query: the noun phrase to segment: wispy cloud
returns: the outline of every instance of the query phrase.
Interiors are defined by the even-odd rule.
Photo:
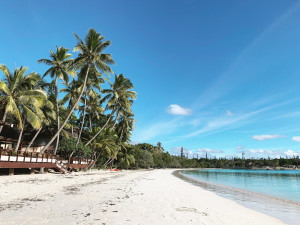
[[[192,112],[192,110],[188,108],[184,108],[176,104],[173,104],[169,105],[169,106],[167,110],[167,113],[174,115],[190,115]]]
[[[175,119],[168,121],[164,121],[155,123],[147,127],[143,127],[140,131],[137,131],[134,133],[133,140],[139,142],[151,141],[153,139],[159,136],[160,138],[165,135],[168,135],[176,131],[178,127],[182,126],[182,125],[179,118],[175,118]]]
[[[252,139],[261,141],[273,139],[280,138],[284,137],[281,135],[273,134],[275,135],[254,135],[252,138]]]
[[[205,126],[198,130],[190,133],[184,136],[183,137],[187,138],[197,136],[197,135],[209,132],[216,132],[218,131],[230,129],[234,127],[243,125],[251,122],[250,118],[251,118],[269,110],[280,107],[284,105],[288,104],[294,100],[289,100],[291,101],[287,101],[268,106],[251,112],[243,115],[227,117],[222,116],[220,117],[215,118],[209,121]]]
[[[234,115],[231,111],[227,110],[226,112],[226,116],[233,116]]]
[[[210,104],[215,101],[219,98],[224,95],[235,87],[240,85],[246,81],[245,77],[244,75],[242,80],[240,75],[241,71],[237,72],[241,67],[245,60],[256,47],[269,35],[277,28],[300,9],[300,3],[299,1],[294,4],[281,15],[277,18],[248,44],[237,56],[228,67],[227,70],[220,74],[220,75],[210,87],[200,96],[198,98],[193,105],[193,108],[202,108],[205,106]],[[229,82],[232,80],[229,78],[235,78],[235,82]]]

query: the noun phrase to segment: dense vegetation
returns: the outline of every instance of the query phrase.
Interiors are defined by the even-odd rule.
[[[134,145],[129,145],[126,149],[126,153],[129,159],[128,161],[124,161],[124,157],[118,158],[116,164],[123,168],[130,168],[134,169],[139,168],[237,168],[244,168],[249,169],[256,168],[269,167],[273,168],[278,167],[285,167],[300,166],[300,160],[298,156],[291,158],[267,159],[263,158],[257,159],[228,158],[224,158],[208,157],[207,155],[203,158],[188,158],[182,151],[180,156],[170,155],[167,151],[166,153],[162,147],[160,142],[155,146],[146,143]]]

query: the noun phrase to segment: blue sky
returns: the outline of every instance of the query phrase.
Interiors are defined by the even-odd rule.
[[[260,1],[198,1],[194,0],[146,1],[141,0],[131,1],[18,1],[1,1],[0,28],[0,62],[12,68],[22,65],[29,67],[33,71],[43,74],[46,67],[36,63],[37,59],[48,57],[50,49],[54,49],[56,45],[66,47],[72,50],[76,42],[73,32],[83,37],[91,26],[113,43],[107,51],[112,54],[118,65],[112,68],[117,73],[122,73],[134,82],[138,97],[133,108],[137,122],[135,131],[132,138],[133,143],[148,142],[154,144],[160,141],[168,152],[176,154],[182,145],[188,153],[203,155],[207,152],[212,156],[241,156],[241,151],[245,151],[247,157],[269,156],[273,157],[299,155],[300,151],[300,2],[291,0],[281,1],[268,0]]]

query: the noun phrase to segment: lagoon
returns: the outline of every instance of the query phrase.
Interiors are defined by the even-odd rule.
[[[213,191],[220,195],[234,200],[248,207],[276,217],[289,224],[299,224],[300,216],[300,170],[253,170],[231,169],[206,169],[204,170],[185,170],[180,172],[179,176],[184,179],[208,190]]]
[[[199,170],[183,171],[182,173],[192,177],[198,179],[205,181],[229,186],[259,193],[298,202],[300,203],[300,170],[244,170],[222,169],[212,169],[208,170]]]

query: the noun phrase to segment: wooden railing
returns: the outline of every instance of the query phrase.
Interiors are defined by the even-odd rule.
[[[88,165],[91,161],[92,160],[81,157],[73,157],[68,159],[64,158],[61,158],[60,156],[52,154],[44,153],[44,154],[33,152],[25,152],[20,150],[16,151],[15,151],[11,149],[8,150],[4,149],[0,149],[0,161],[9,162],[23,162],[38,163],[42,162],[43,163],[53,163],[60,162],[66,165],[78,164],[81,165]]]
[[[29,162],[31,163],[36,162],[51,163],[55,163],[59,158],[59,157],[53,154],[46,154],[48,153],[40,154],[42,153],[25,152],[20,150],[16,151],[11,150],[13,149],[8,150],[4,149],[0,149],[0,161],[22,162]]]

